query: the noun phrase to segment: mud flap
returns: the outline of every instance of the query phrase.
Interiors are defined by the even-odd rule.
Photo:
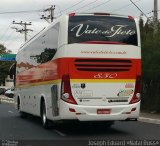
[[[59,115],[58,102],[58,92],[57,85],[53,85],[51,88],[51,94],[52,108],[52,115],[54,116],[58,116]]]

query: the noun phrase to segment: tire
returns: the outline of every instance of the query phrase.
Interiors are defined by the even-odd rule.
[[[42,101],[41,106],[41,117],[42,125],[45,129],[49,129],[50,128],[48,118],[47,120],[46,111],[46,106],[44,101]]]
[[[19,113],[19,114],[21,118],[26,118],[26,113],[25,113],[21,111],[20,110],[20,100],[18,96],[17,108]]]

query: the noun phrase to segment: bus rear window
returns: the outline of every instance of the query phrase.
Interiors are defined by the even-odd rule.
[[[134,19],[122,18],[122,17],[102,16],[75,16],[73,17],[69,17],[68,36],[68,44],[76,43],[95,42],[103,42],[115,44],[121,44],[136,45],[136,47],[138,43],[137,38],[137,34],[136,25]]]

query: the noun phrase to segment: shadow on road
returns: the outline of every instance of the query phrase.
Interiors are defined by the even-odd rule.
[[[130,135],[130,133],[127,133],[124,129],[124,131],[119,130],[115,128],[114,129],[114,125],[110,127],[109,128],[108,124],[100,122],[101,123],[93,122],[81,122],[81,123],[77,121],[71,121],[73,122],[68,122],[56,124],[53,124],[49,130],[51,132],[56,130],[68,136],[73,138],[74,137],[82,137],[95,136],[97,137],[98,135],[100,136],[105,135],[114,137],[115,134],[116,138],[118,135],[121,135],[122,137],[126,135]],[[37,126],[41,126],[42,128],[41,119],[38,117],[36,117],[31,115],[27,115],[27,118],[24,118],[25,121],[32,123],[32,125]]]
[[[120,136],[125,135],[129,133],[126,133],[126,132],[115,129],[114,126],[108,127],[108,125],[104,123],[95,123],[89,122],[91,123],[80,123],[70,124],[70,125],[68,124],[60,125],[56,127],[58,130],[68,135],[73,137],[80,136],[96,136],[96,138],[99,134],[99,136],[103,135],[107,136],[122,135]]]

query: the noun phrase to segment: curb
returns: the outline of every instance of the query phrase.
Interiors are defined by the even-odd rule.
[[[160,119],[155,119],[143,117],[139,117],[138,121],[143,122],[155,124],[160,124]]]

